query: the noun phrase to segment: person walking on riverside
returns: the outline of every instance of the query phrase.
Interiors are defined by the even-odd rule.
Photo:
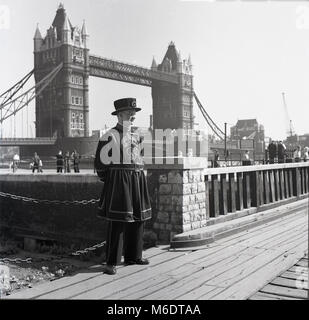
[[[75,173],[79,173],[80,171],[79,172],[79,167],[80,155],[76,152],[78,151],[74,150],[71,156],[72,158],[74,171]]]
[[[304,147],[304,151],[303,158],[304,162],[305,162],[309,161],[309,148],[308,147]]]
[[[296,162],[300,162],[301,160],[301,146],[297,146],[296,150],[294,150],[294,161]]]
[[[136,112],[142,109],[137,107],[135,98],[125,98],[114,101],[115,111],[111,114],[117,116],[118,122],[116,126],[108,131],[101,137],[97,147],[94,164],[98,175],[104,184],[99,204],[99,217],[105,218],[108,222],[108,226],[106,244],[106,264],[104,267],[104,273],[112,275],[116,273],[116,265],[120,264],[123,248],[124,254],[124,261],[125,265],[145,265],[149,264],[148,259],[142,259],[144,222],[151,218],[151,210],[150,201],[145,174],[143,170],[143,162],[141,156],[141,140],[138,134],[132,130],[132,126]]]
[[[62,173],[64,163],[63,158],[62,151],[60,150],[56,156],[56,163],[57,169],[57,173]]]
[[[40,172],[39,167],[41,159],[40,158],[37,153],[36,151],[32,160],[33,167],[32,165],[32,173],[36,172],[34,171],[37,170],[37,172]]]
[[[71,172],[70,165],[70,153],[71,152],[67,151],[64,157],[64,171],[65,173],[69,173]]]

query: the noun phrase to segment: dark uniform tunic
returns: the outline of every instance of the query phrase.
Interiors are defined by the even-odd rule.
[[[143,163],[140,152],[141,139],[137,133],[132,133],[118,124],[102,136],[98,144],[95,159],[95,167],[98,175],[104,184],[99,204],[99,215],[109,221],[109,225],[107,239],[107,263],[115,265],[120,263],[122,247],[122,237],[124,237],[124,254],[125,260],[134,260],[142,258],[143,238],[143,222],[151,217],[151,210],[150,201],[145,174],[143,170]]]

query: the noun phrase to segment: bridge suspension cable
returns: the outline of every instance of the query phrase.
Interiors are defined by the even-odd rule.
[[[218,125],[214,122],[205,109],[198,98],[195,92],[194,93],[194,97],[201,112],[207,123],[210,128],[214,133],[220,140],[225,140],[225,135],[224,131],[221,130]]]
[[[20,91],[30,78],[34,72],[34,70],[31,70],[30,72],[19,81],[6,91],[0,95],[0,99],[2,99],[2,101],[0,104],[0,106],[5,104],[10,100]]]
[[[7,97],[5,98],[5,102],[0,104],[0,125],[4,121],[12,116],[15,116],[17,112],[21,110],[26,106],[48,86],[53,80],[62,68],[63,63],[61,63],[42,79],[34,86],[22,94],[13,99],[11,99],[19,90],[10,95],[11,98]],[[22,79],[27,79],[27,82],[30,77],[34,72],[32,71],[30,76],[30,73]],[[12,87],[0,96],[1,97],[8,93]],[[23,86],[26,82],[26,80],[23,84]]]

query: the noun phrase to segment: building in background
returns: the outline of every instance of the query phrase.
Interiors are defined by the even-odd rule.
[[[243,120],[238,120],[235,126],[231,127],[230,132],[230,140],[236,140],[240,141],[240,145],[241,149],[243,149],[243,146],[241,146],[241,143],[245,144],[245,141],[249,141],[251,140],[254,146],[254,150],[256,154],[264,154],[265,150],[265,135],[264,126],[258,123],[256,119],[241,119]]]

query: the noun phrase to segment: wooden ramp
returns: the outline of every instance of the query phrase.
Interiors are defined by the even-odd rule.
[[[251,300],[294,300],[309,299],[308,290],[308,251],[305,256],[301,259],[293,266],[286,271],[281,274],[260,290],[255,294],[248,299]]]
[[[160,246],[145,251],[145,257],[150,258],[150,266],[119,266],[116,275],[111,276],[102,273],[102,265],[97,265],[69,277],[65,277],[55,281],[42,284],[7,297],[9,299],[128,299],[132,300],[141,299],[151,300],[180,299],[196,300],[217,299],[247,299],[270,282],[277,276],[287,270],[303,257],[308,248],[308,208],[306,203],[299,211],[268,223],[230,236],[195,250],[170,250],[168,246]]]

